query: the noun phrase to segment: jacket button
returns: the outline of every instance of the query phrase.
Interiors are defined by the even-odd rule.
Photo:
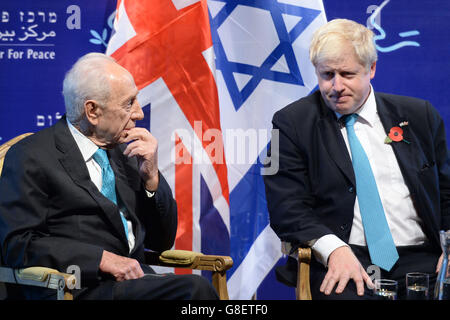
[[[354,190],[353,186],[352,186],[348,188],[348,192],[353,193],[354,191]]]
[[[344,224],[340,226],[340,228],[343,232],[347,227],[347,224]]]

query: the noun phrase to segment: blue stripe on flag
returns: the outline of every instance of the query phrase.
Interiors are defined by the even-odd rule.
[[[202,176],[200,176],[201,181],[200,184],[201,200],[200,217],[201,239],[201,250],[203,254],[222,255],[230,255],[230,242],[227,228],[217,210],[214,206],[212,196],[206,183]]]
[[[136,126],[139,127],[145,128],[150,131],[151,117],[151,104],[147,104],[147,105],[142,107],[142,110],[144,114],[144,118],[145,119],[136,121]]]
[[[269,218],[266,201],[264,184],[263,179],[260,173],[262,166],[258,160],[246,173],[230,194],[230,225],[231,230],[230,243],[230,252],[234,262],[233,268],[230,271],[230,276],[240,264],[247,254],[254,241],[260,233],[269,223]]]

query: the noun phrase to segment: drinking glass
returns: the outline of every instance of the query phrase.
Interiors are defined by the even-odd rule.
[[[393,280],[385,279],[375,279],[374,284],[375,285],[374,289],[374,293],[377,298],[381,300],[397,300],[397,295],[398,285],[397,281]]]
[[[428,300],[429,282],[429,275],[425,273],[417,272],[406,273],[406,298],[409,300]]]

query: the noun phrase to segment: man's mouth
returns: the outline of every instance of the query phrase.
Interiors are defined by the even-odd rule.
[[[129,127],[131,128],[124,128],[123,131],[125,134],[129,134],[127,133],[133,128]]]
[[[342,103],[349,99],[349,96],[347,95],[342,95],[338,96],[331,96],[331,100],[336,103]]]

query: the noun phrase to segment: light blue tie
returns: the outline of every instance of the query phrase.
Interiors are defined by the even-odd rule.
[[[388,272],[392,267],[399,258],[386,218],[373,173],[367,156],[354,130],[354,124],[358,116],[356,113],[346,116],[345,121],[348,139],[351,150],[352,160],[356,181],[356,190],[367,244],[372,262]]]
[[[105,150],[99,148],[92,157],[98,163],[101,168],[102,172],[102,185],[101,192],[104,196],[117,205],[117,198],[115,188],[115,177]],[[120,214],[121,219],[124,226],[125,233],[128,240],[128,228],[127,221],[121,211]]]

